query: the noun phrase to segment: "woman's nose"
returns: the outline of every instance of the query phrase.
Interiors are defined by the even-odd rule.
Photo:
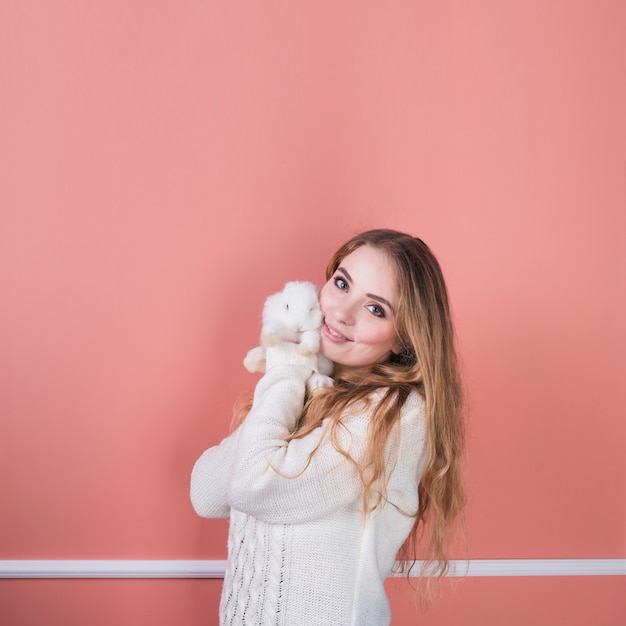
[[[350,325],[354,323],[354,310],[355,304],[348,298],[344,298],[338,305],[336,309],[336,315],[337,321],[341,323],[346,325]]]

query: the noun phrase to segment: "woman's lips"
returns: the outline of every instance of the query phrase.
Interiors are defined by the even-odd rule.
[[[342,343],[352,341],[346,337],[331,326],[324,322],[322,329],[322,334],[331,341],[338,343]]]

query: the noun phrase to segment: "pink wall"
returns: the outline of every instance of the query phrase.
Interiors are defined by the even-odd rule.
[[[197,454],[227,432],[233,399],[255,382],[240,363],[256,340],[263,297],[293,278],[321,281],[324,265],[335,247],[356,230],[385,225],[419,234],[438,254],[450,285],[471,407],[468,468],[470,557],[475,558],[626,558],[626,402],[623,389],[626,347],[626,4],[618,1],[478,2],[218,2],[213,0],[92,2],[27,0],[0,3],[0,473],[0,559],[224,559],[226,523],[199,520],[188,503],[188,476]],[[85,613],[107,606],[102,623],[137,624],[145,603],[151,625],[212,623],[219,581],[0,581],[0,622],[17,626],[41,624],[43,615],[58,615],[59,625],[83,624]],[[624,577],[593,579],[466,579],[424,618],[423,624],[501,624],[505,607],[530,602],[525,623],[569,623],[604,610],[602,625],[624,624]],[[411,592],[393,585],[395,624],[415,622]],[[79,591],[82,600],[71,609],[62,599]]]

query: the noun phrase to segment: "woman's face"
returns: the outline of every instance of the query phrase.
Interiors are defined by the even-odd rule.
[[[332,361],[346,367],[360,367],[386,361],[392,352],[398,352],[400,347],[394,325],[394,316],[397,311],[398,296],[394,269],[384,252],[367,244],[358,248],[343,259],[332,277],[322,288],[320,294],[320,303],[324,318],[321,334],[321,353]]]

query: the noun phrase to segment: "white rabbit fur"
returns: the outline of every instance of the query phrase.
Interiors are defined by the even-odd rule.
[[[310,389],[322,386],[333,386],[331,375],[333,370],[333,363],[328,359],[319,353],[320,333],[323,317],[319,304],[317,287],[312,283],[304,281],[291,281],[286,284],[282,291],[268,296],[263,307],[262,320],[261,345],[250,350],[244,360],[244,365],[249,372],[264,372],[266,365],[266,347],[276,346],[283,342],[298,343],[298,352],[303,356],[316,355],[317,367],[307,382]]]

